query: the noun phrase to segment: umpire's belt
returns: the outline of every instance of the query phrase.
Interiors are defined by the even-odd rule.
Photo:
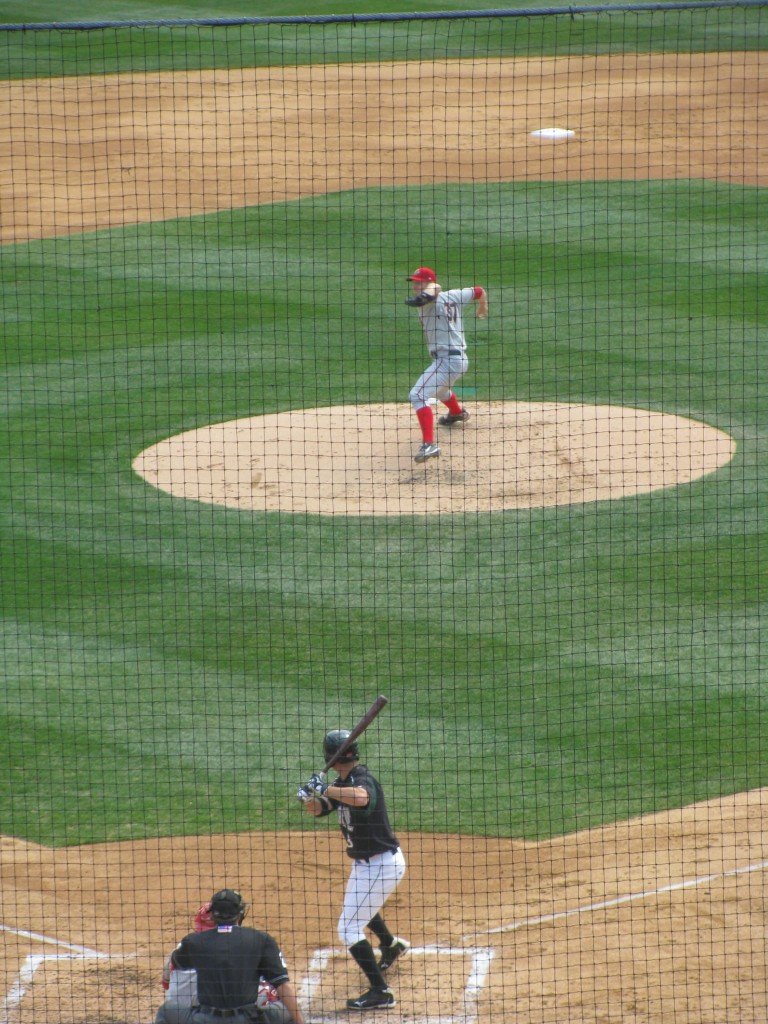
[[[440,353],[434,350],[430,351],[430,355],[435,358],[439,355],[447,355],[451,356],[462,355],[464,354],[462,350],[454,348],[450,348]]]
[[[252,1003],[246,1005],[234,1008],[219,1008],[203,1005],[198,1008],[202,1011],[207,1014],[222,1018],[227,1018],[237,1016],[247,1011],[259,1010],[257,1004]]]

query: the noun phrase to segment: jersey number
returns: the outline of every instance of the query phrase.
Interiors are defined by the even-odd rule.
[[[458,320],[458,306],[456,303],[449,301],[444,301],[444,309],[446,318],[451,325],[455,325]]]
[[[344,805],[340,805],[337,809],[337,813],[341,831],[347,845],[351,847],[353,844],[353,834],[354,828],[352,823],[350,809]]]

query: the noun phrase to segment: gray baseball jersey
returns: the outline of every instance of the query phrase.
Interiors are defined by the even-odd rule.
[[[432,356],[440,356],[464,354],[466,350],[462,316],[463,307],[477,298],[477,290],[473,287],[468,287],[440,292],[435,301],[417,309],[424,332],[428,350]]]

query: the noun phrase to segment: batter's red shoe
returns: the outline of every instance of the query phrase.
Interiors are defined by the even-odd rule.
[[[459,422],[466,422],[470,417],[470,413],[463,408],[461,413],[456,415],[452,414],[446,414],[438,418],[438,424],[445,426],[450,426]]]
[[[395,937],[391,945],[383,949],[379,962],[379,967],[382,972],[389,970],[399,958],[407,954],[410,948],[410,943],[400,937]]]
[[[349,1010],[356,1010],[363,1011],[375,1009],[386,1009],[393,1008],[396,1004],[395,998],[393,992],[388,988],[382,989],[372,988],[357,998],[348,1000],[346,1005]]]

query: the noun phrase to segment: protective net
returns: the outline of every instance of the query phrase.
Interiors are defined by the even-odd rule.
[[[0,27],[0,206],[3,434],[0,563],[4,628],[0,792],[0,1024],[282,1023],[274,992],[300,1024],[347,1019],[348,1010],[418,1024],[755,1024],[766,1021],[766,715],[762,626],[768,553],[767,329],[768,6],[706,3],[521,13]],[[245,924],[195,915],[217,890],[236,890],[249,905]],[[320,770],[381,694],[351,761]]]

